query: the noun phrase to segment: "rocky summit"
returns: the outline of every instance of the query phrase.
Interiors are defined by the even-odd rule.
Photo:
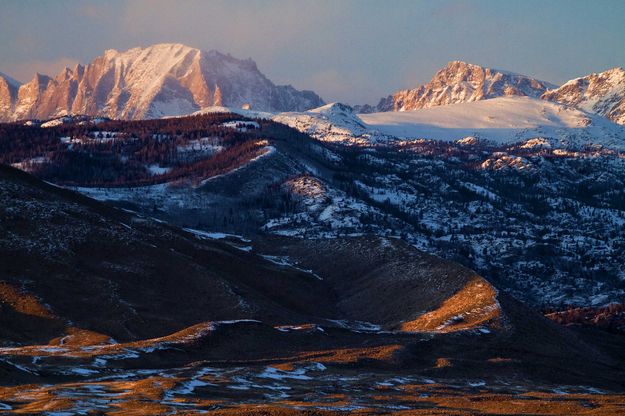
[[[300,111],[323,105],[322,99],[311,91],[299,91],[291,86],[277,86],[262,74],[252,59],[242,60],[213,50],[207,52],[180,44],[158,44],[144,48],[134,48],[124,52],[109,50],[85,66],[81,65],[63,70],[54,78],[38,74],[28,83],[20,85],[0,73],[0,120],[45,119],[71,114],[77,114],[124,119],[136,119],[183,115],[211,106],[249,107],[267,111]]]
[[[460,61],[452,61],[436,73],[430,82],[413,89],[400,90],[385,98],[381,99],[376,108],[377,111],[405,111],[451,104],[470,102],[504,96],[521,96],[538,97],[549,88],[555,88],[555,85],[526,76],[514,73],[485,67]]]

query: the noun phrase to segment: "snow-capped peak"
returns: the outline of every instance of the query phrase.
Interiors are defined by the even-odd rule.
[[[12,117],[13,109],[13,104],[17,98],[18,90],[21,84],[9,76],[5,74],[0,72],[0,120],[5,119]]]
[[[542,96],[543,99],[558,102],[563,104],[575,106],[583,110],[596,113],[602,115],[619,124],[625,124],[625,70],[620,67],[615,67],[600,73],[595,73],[568,81],[559,88],[547,91]]]
[[[333,102],[313,109],[308,112],[317,113],[323,115],[327,117],[344,117],[353,118],[354,112],[352,108],[348,105],[341,103],[337,102]]]
[[[301,113],[293,112],[279,113],[272,120],[288,125],[313,137],[326,141],[330,141],[350,143],[370,142],[379,138],[376,133],[367,128],[359,117],[354,112],[351,106],[340,103],[332,103]]]
[[[504,96],[527,96],[537,98],[549,88],[555,88],[555,85],[523,75],[501,70],[484,67],[462,61],[451,61],[436,73],[429,83],[412,89],[398,91],[392,95],[381,100],[377,107],[377,111],[404,111],[450,104],[476,101]]]
[[[132,119],[151,118],[189,114],[213,105],[239,108],[245,104],[258,111],[303,111],[323,104],[321,98],[311,91],[299,91],[290,86],[276,86],[259,71],[255,62],[250,59],[241,60],[214,50],[208,52],[177,43],[163,43],[145,47],[139,47],[120,52],[111,48],[84,67],[78,67],[74,70],[66,69],[53,79],[40,77],[20,87],[19,97],[0,97],[0,104],[12,109],[11,115],[0,114],[0,119],[51,118],[66,114],[83,114]]]

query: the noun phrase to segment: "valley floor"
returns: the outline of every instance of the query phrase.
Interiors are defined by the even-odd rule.
[[[56,384],[28,385],[0,388],[0,397],[3,414],[47,414],[60,415],[83,414],[200,414],[209,411],[219,414],[334,414],[348,412],[363,414],[379,414],[391,412],[414,415],[472,415],[487,414],[510,415],[616,415],[625,413],[625,395],[605,394],[580,386],[535,386],[485,385],[482,381],[452,380],[438,381],[386,373],[364,373],[356,369],[339,371],[326,369],[317,363],[306,367],[275,366],[259,367],[207,367],[201,366],[176,369],[158,374],[158,370],[138,370],[120,374],[116,376]]]
[[[276,415],[304,414],[315,415],[353,413],[362,414],[455,415],[616,415],[625,413],[625,395],[590,386],[532,382],[500,374],[476,377],[457,369],[454,359],[438,358],[431,369],[419,373],[412,369],[392,368],[392,363],[402,348],[397,342],[422,341],[431,337],[426,334],[398,335],[344,333],[345,338],[356,337],[360,346],[349,348],[344,345],[338,348],[313,346],[295,351],[276,351],[254,359],[243,353],[239,359],[196,359],[207,344],[213,348],[205,355],[222,354],[233,356],[234,344],[219,346],[209,332],[220,326],[236,334],[243,330],[253,332],[257,322],[243,321],[229,323],[198,325],[167,337],[123,344],[76,344],[74,339],[67,345],[28,346],[0,349],[3,365],[21,372],[21,381],[17,385],[0,387],[0,409],[3,414],[44,414],[51,415],[100,414],[123,415],[181,414],[190,415],[208,413],[231,415],[245,414]],[[318,340],[334,336],[332,329],[328,328],[329,336],[316,325],[276,329],[287,337],[312,335]],[[491,358],[485,365],[506,367],[511,359]],[[265,349],[266,336],[254,333],[259,343],[259,350]]]

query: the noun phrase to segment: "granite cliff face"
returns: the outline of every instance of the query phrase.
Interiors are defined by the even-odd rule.
[[[84,114],[126,119],[137,119],[188,114],[208,106],[217,105],[236,107],[248,104],[255,109],[269,111],[303,111],[323,104],[323,100],[312,91],[299,91],[291,86],[276,86],[259,71],[253,60],[240,60],[216,51],[204,51],[179,44],[159,44],[144,48],[136,48],[123,52],[109,50],[85,66],[79,65],[71,69],[67,68],[53,78],[38,74],[29,82],[18,87],[9,81],[7,77],[0,77],[0,119],[7,121],[31,118],[43,119],[69,114]]]
[[[537,98],[549,88],[556,87],[548,83],[523,75],[479,66],[460,61],[453,61],[437,72],[430,82],[413,89],[401,90],[381,100],[377,106],[376,111],[404,111],[453,104],[476,101],[504,96],[527,96]]]
[[[12,104],[15,102],[20,84],[8,76],[0,72],[0,119],[11,119],[13,112],[13,108]]]
[[[619,124],[625,124],[625,69],[618,67],[599,73],[595,73],[582,77],[571,80],[566,83],[559,88],[547,91],[542,96],[543,99],[557,102],[568,105],[574,106],[585,111],[599,114]]]
[[[430,82],[413,89],[400,90],[380,100],[377,105],[367,105],[355,106],[354,110],[359,113],[369,113],[395,111],[407,111],[446,105],[478,101],[507,96],[524,96],[543,99],[574,107],[586,112],[598,114],[618,124],[625,124],[625,69],[618,67],[599,73],[595,73],[568,81],[561,87],[523,75],[484,67],[459,61],[453,61],[437,72]]]

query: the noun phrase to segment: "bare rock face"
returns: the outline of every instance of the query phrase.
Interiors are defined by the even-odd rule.
[[[599,114],[619,124],[625,124],[625,69],[617,67],[597,74],[595,73],[569,81],[557,89],[553,89],[545,92],[542,96],[543,99],[577,107],[582,110]]]
[[[0,72],[0,119],[7,119],[11,117],[13,113],[14,108],[13,107],[16,100],[17,94],[20,84],[8,76]]]
[[[19,88],[18,93],[17,100],[15,104],[15,110],[14,119],[33,118],[38,118],[46,104],[44,100],[48,86],[52,80],[50,77],[37,73],[29,83],[24,84]]]
[[[0,120],[14,120],[28,118],[48,118],[71,114],[80,114],[127,119],[152,118],[188,114],[208,106],[217,105],[240,107],[247,102],[260,111],[303,111],[323,104],[323,100],[312,91],[299,91],[290,86],[276,86],[261,73],[251,59],[240,60],[216,51],[207,52],[179,44],[159,44],[144,48],[136,48],[123,52],[109,50],[85,66],[79,65],[72,69],[67,68],[54,78],[37,74],[32,81],[19,87],[17,95],[6,92],[6,81],[0,81]]]
[[[526,76],[484,67],[459,61],[452,61],[445,67],[438,71],[429,83],[413,89],[401,90],[390,96],[382,99],[378,105],[378,111],[405,111],[451,104],[476,101],[504,96],[527,96],[536,98],[553,85]]]

